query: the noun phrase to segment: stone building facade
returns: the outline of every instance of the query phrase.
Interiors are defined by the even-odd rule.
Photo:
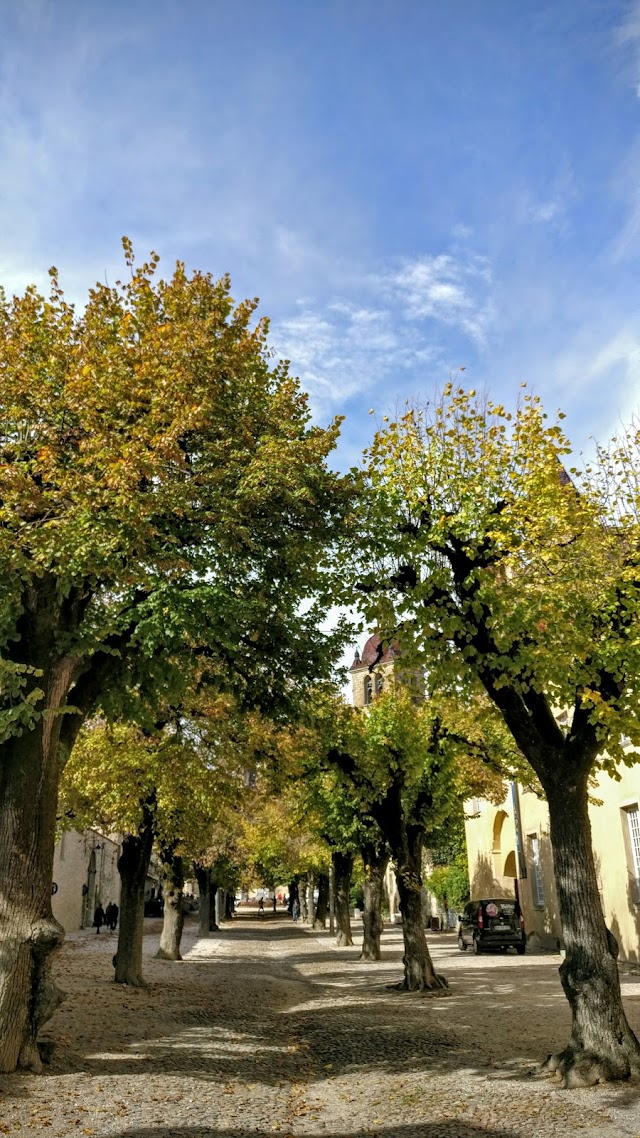
[[[474,800],[465,804],[471,899],[518,896],[522,908],[529,947],[555,948],[561,945],[561,931],[554,880],[553,860],[549,834],[549,817],[546,802],[533,793],[513,783],[505,800],[497,806],[482,800]],[[640,963],[640,767],[623,767],[619,782],[602,773],[591,791],[590,817],[596,868],[606,923],[618,940],[621,961]]]
[[[120,891],[120,878],[116,867],[120,848],[118,842],[94,829],[89,829],[82,832],[70,831],[63,833],[55,846],[52,892],[52,908],[54,917],[60,922],[67,933],[92,925],[94,912],[99,903],[105,908],[111,900],[119,905]]]
[[[361,655],[357,650],[350,671],[352,687],[352,701],[354,708],[366,708],[383,689],[393,671],[398,650],[391,645],[381,645],[380,637],[375,633],[367,641]]]
[[[104,909],[110,901],[119,905],[121,884],[117,866],[121,845],[121,834],[106,835],[94,828],[81,832],[73,831],[63,832],[55,847],[52,889],[52,910],[54,916],[68,933],[92,926],[95,910],[100,903]],[[161,893],[161,871],[157,856],[152,855],[145,886],[145,902],[159,897]]]

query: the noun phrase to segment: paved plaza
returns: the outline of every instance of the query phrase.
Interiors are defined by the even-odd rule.
[[[242,915],[205,940],[197,939],[195,924],[186,928],[183,963],[155,960],[160,922],[146,921],[145,956],[146,989],[114,986],[111,965],[116,938],[89,930],[69,937],[57,961],[58,980],[69,994],[49,1027],[55,1046],[54,1058],[44,1077],[0,1075],[0,1133],[48,1136],[94,1135],[98,1138],[356,1138],[513,1138],[580,1134],[600,1138],[640,1136],[640,1085],[604,1086],[570,1093],[535,1075],[535,1065],[545,1051],[562,1046],[568,1031],[568,1011],[558,983],[559,956],[473,956],[459,953],[452,934],[430,934],[431,952],[450,982],[450,994],[437,997],[401,994],[387,987],[401,977],[401,931],[389,927],[383,934],[383,961],[375,966],[358,962],[359,948],[336,949],[328,933],[314,934],[280,914],[276,919]],[[625,999],[633,1026],[640,1031],[640,976],[630,972],[623,977]]]

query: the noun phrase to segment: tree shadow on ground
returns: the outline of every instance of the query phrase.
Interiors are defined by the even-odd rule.
[[[100,1076],[131,1073],[189,1075],[214,1084],[234,1079],[272,1086],[284,1079],[320,1083],[330,1075],[369,1073],[450,1072],[464,1068],[486,1072],[489,1064],[522,1079],[543,1056],[541,1043],[525,1045],[514,1055],[495,1031],[488,1034],[492,1054],[480,1065],[474,1033],[451,1026],[449,1008],[468,1000],[493,1008],[496,988],[500,990],[500,1014],[517,1013],[523,986],[534,987],[537,1007],[564,1000],[557,980],[540,976],[537,969],[494,967],[485,975],[474,960],[458,967],[453,993],[442,998],[388,991],[387,982],[401,977],[393,961],[382,968],[372,985],[369,968],[352,972],[333,957],[320,956],[333,970],[305,978],[306,953],[298,953],[296,960],[265,954],[243,956],[240,942],[226,955],[155,964],[156,982],[144,990],[131,990],[107,983],[100,990],[101,1015],[97,1021],[91,1003],[76,999],[74,1039],[54,1057],[51,1074],[63,1074],[79,1069]],[[236,941],[263,941],[257,922],[248,921],[246,930],[233,930]],[[240,1003],[228,997],[242,977]],[[278,930],[272,928],[264,939],[273,942]],[[552,1038],[545,1043],[547,1052],[555,1044]]]
[[[451,1073],[462,1068],[486,1075],[487,1065],[479,1065],[476,1040],[447,1026],[446,1017],[437,1022],[432,1014],[435,1001],[386,993],[384,999],[357,999],[348,993],[337,1001],[335,991],[316,984],[313,989],[299,984],[298,1000],[290,995],[277,1011],[256,1007],[236,1011],[228,1006],[219,1009],[214,998],[207,1006],[172,1006],[163,1024],[158,1023],[129,1043],[116,1033],[107,1035],[104,1027],[79,1051],[67,1054],[64,1064],[55,1063],[56,1073],[78,1068],[101,1077],[130,1073],[184,1075],[220,1084],[233,1080],[272,1086],[284,1081],[303,1081],[309,1086],[331,1077],[375,1072],[386,1076],[408,1073]],[[505,1059],[504,1066],[514,1073],[519,1065],[521,1079],[542,1056],[536,1053]]]
[[[496,1026],[496,1005],[501,1015],[519,1015],[524,988],[534,989],[536,1010],[565,1003],[558,980],[533,965],[496,963],[485,973],[477,960],[457,961],[453,994],[442,999],[387,991],[383,980],[395,977],[396,961],[384,962],[379,984],[370,984],[368,968],[364,984],[333,955],[291,951],[289,955],[242,955],[243,942],[279,941],[279,929],[262,930],[254,919],[232,929],[227,937],[236,941],[232,956],[195,957],[180,964],[155,964],[156,983],[143,990],[129,990],[107,983],[100,990],[101,1015],[97,1023],[77,998],[76,1023],[81,1024],[70,1049],[53,1058],[52,1076],[79,1070],[101,1077],[123,1074],[190,1076],[215,1086],[231,1080],[272,1086],[291,1081],[312,1085],[343,1075],[468,1072],[494,1079],[507,1082],[524,1081],[547,1050],[564,1045],[565,1038],[532,1041],[527,1037],[515,1053]],[[480,1060],[477,1036],[462,1023],[450,1025],[449,1009],[470,1002],[491,1010],[481,1018],[485,1055]],[[611,1105],[634,1105],[640,1090],[633,1085],[610,1093]],[[305,979],[304,966],[315,955],[337,969]],[[238,1006],[228,994],[237,988],[241,976],[242,1003]],[[400,1131],[389,1130],[385,1135],[402,1138]],[[282,938],[291,939],[291,927],[287,925]],[[195,1129],[192,1136],[216,1133]],[[419,1135],[439,1134],[421,1127]],[[309,941],[301,930],[298,940]],[[190,1131],[170,1130],[177,1136]]]
[[[398,1138],[520,1138],[514,1131],[482,1127],[462,1122],[452,1121],[445,1121],[385,1128],[374,1128],[367,1126],[365,1130],[346,1131],[339,1135],[333,1135],[333,1138]],[[245,1127],[227,1129],[216,1129],[206,1126],[197,1126],[177,1127],[168,1125],[128,1129],[110,1134],[110,1138],[273,1138],[273,1132],[260,1129]],[[326,1134],[307,1133],[304,1138],[326,1138]]]

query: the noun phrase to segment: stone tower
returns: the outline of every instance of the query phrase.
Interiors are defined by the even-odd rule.
[[[350,671],[352,683],[352,702],[354,707],[362,708],[368,706],[384,686],[393,671],[398,649],[390,645],[385,644],[380,652],[381,643],[379,635],[374,634],[366,641],[361,657],[357,650]]]

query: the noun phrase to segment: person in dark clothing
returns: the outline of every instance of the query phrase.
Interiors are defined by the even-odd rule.
[[[94,913],[93,925],[96,929],[96,935],[99,935],[101,928],[105,922],[105,911],[99,903]]]
[[[110,901],[105,911],[105,923],[108,929],[113,932],[115,930],[117,923],[119,911],[118,906],[114,903]]]
[[[264,915],[264,902],[262,898],[260,898],[258,904],[258,915]]]
[[[275,914],[277,911],[277,904],[275,895],[274,894],[273,903],[273,913]]]

